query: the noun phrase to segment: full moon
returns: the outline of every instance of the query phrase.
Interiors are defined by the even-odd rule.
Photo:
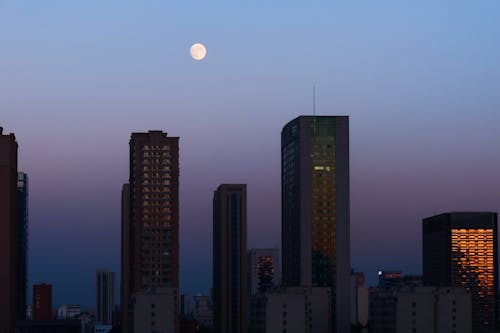
[[[200,43],[196,43],[191,46],[190,51],[191,57],[195,60],[200,61],[204,59],[206,55],[206,49],[204,45]]]

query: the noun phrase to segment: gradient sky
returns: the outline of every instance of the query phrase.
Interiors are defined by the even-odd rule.
[[[410,274],[421,272],[421,218],[449,210],[500,210],[500,4],[499,0],[465,1],[256,1],[241,3],[234,1],[123,1],[81,0],[12,1],[0,0],[0,126],[16,134],[19,145],[19,167],[30,176],[30,228],[29,283],[54,283],[54,304],[77,303],[93,308],[95,300],[95,268],[106,268],[120,272],[120,189],[128,179],[128,142],[132,131],[162,130],[180,138],[180,239],[181,291],[207,293],[211,284],[211,203],[213,190],[222,182],[248,183],[249,247],[280,246],[280,132],[285,123],[301,114],[312,113],[311,85],[316,82],[317,114],[350,116],[351,140],[351,266],[364,272],[373,284],[378,269],[402,269]],[[209,51],[206,60],[197,63],[189,57],[189,46],[202,41]]]

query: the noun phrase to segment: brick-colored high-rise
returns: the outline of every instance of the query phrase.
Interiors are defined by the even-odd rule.
[[[53,319],[52,312],[52,285],[43,283],[44,284],[33,285],[33,320],[38,321],[49,321]]]
[[[18,146],[14,134],[6,135],[3,134],[3,128],[0,127],[0,333],[9,332],[14,329],[16,320],[17,302],[17,212],[17,154]]]
[[[170,137],[162,131],[150,131],[146,133],[132,133],[130,144],[130,174],[128,186],[124,186],[122,193],[122,274],[124,278],[122,285],[122,307],[124,311],[122,319],[124,331],[130,332],[132,327],[131,318],[133,311],[129,303],[133,293],[144,291],[155,288],[178,288],[179,282],[178,240],[179,204],[179,158],[178,137]]]

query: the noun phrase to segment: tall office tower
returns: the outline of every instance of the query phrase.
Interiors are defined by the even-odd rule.
[[[52,320],[52,285],[48,284],[40,284],[36,285],[33,285],[33,320],[38,321],[48,321]]]
[[[18,310],[17,303],[18,298],[17,293],[17,275],[18,271],[17,254],[17,164],[17,154],[18,146],[14,134],[4,135],[2,126],[0,128],[0,296],[0,333],[9,332],[14,329]]]
[[[97,322],[101,324],[111,325],[113,321],[113,313],[115,306],[115,273],[110,271],[104,270],[96,270],[96,308]]]
[[[287,123],[281,132],[282,174],[282,244],[283,286],[328,287],[332,288],[332,300],[333,332],[344,333],[350,331],[350,246],[349,221],[350,217],[349,196],[349,129],[347,116],[301,116]]]
[[[17,250],[18,260],[17,264],[18,268],[17,285],[18,290],[17,293],[17,320],[26,320],[27,289],[28,275],[28,177],[26,173],[20,172],[18,173],[17,190],[17,219],[18,223],[17,228]]]
[[[213,282],[214,318],[215,332],[222,333],[247,333],[247,315],[248,301],[246,256],[247,252],[247,217],[246,194],[246,184],[223,184],[214,192],[213,205]]]
[[[120,290],[121,330],[122,333],[130,333],[129,325],[130,317],[131,317],[129,304],[130,302],[130,285],[129,278],[131,273],[130,270],[130,237],[129,233],[130,229],[130,188],[129,184],[124,184],[122,188],[121,199],[121,281]]]
[[[473,332],[495,332],[498,318],[497,296],[498,290],[498,272],[497,213],[489,212],[450,212],[423,219],[423,264],[424,284],[430,286],[441,286],[464,287],[472,294],[472,318]]]
[[[275,287],[279,286],[280,281],[279,260],[279,250],[275,248],[273,249],[250,249],[248,252],[248,277],[249,297],[259,292],[265,292],[269,291]]]
[[[160,131],[150,131],[146,133],[132,133],[130,144],[130,171],[129,186],[125,185],[122,191],[122,228],[122,259],[126,288],[123,293],[122,306],[124,310],[129,331],[134,327],[131,323],[130,315],[134,311],[130,307],[133,294],[155,288],[178,288],[178,273],[179,269],[178,256],[178,223],[179,219],[178,208],[179,204],[178,195],[179,164],[178,137],[171,137]]]

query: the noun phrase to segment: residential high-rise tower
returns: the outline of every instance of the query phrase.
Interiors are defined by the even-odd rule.
[[[133,310],[131,306],[132,294],[146,291],[156,288],[178,288],[179,282],[178,242],[179,202],[179,160],[178,137],[169,137],[166,133],[159,131],[150,131],[146,133],[132,133],[130,144],[130,172],[129,183],[123,187],[122,194],[122,297],[123,319],[124,325],[129,331],[135,326],[131,324],[131,314]]]
[[[1,271],[0,276],[0,333],[10,332],[14,329],[18,310],[17,304],[18,298],[18,266],[17,241],[18,237],[17,184],[17,156],[18,146],[14,134],[4,135],[2,126],[0,129],[0,267]]]
[[[247,333],[248,306],[247,275],[247,225],[246,184],[223,184],[214,192],[213,205],[213,285],[214,319],[215,332],[222,333]]]
[[[463,287],[470,291],[472,298],[472,320],[473,332],[478,333],[496,332],[498,317],[497,295],[498,291],[498,255],[497,226],[497,213],[489,212],[450,212],[423,219],[423,264],[424,284],[430,286],[440,286]]]
[[[349,313],[350,305],[349,295],[350,277],[350,243],[349,223],[350,218],[349,195],[349,122],[347,116],[300,116],[284,126],[281,135],[282,183],[282,246],[283,284],[288,287],[297,286],[330,287],[332,291],[332,312],[333,331],[337,333],[345,333],[350,331]]]

